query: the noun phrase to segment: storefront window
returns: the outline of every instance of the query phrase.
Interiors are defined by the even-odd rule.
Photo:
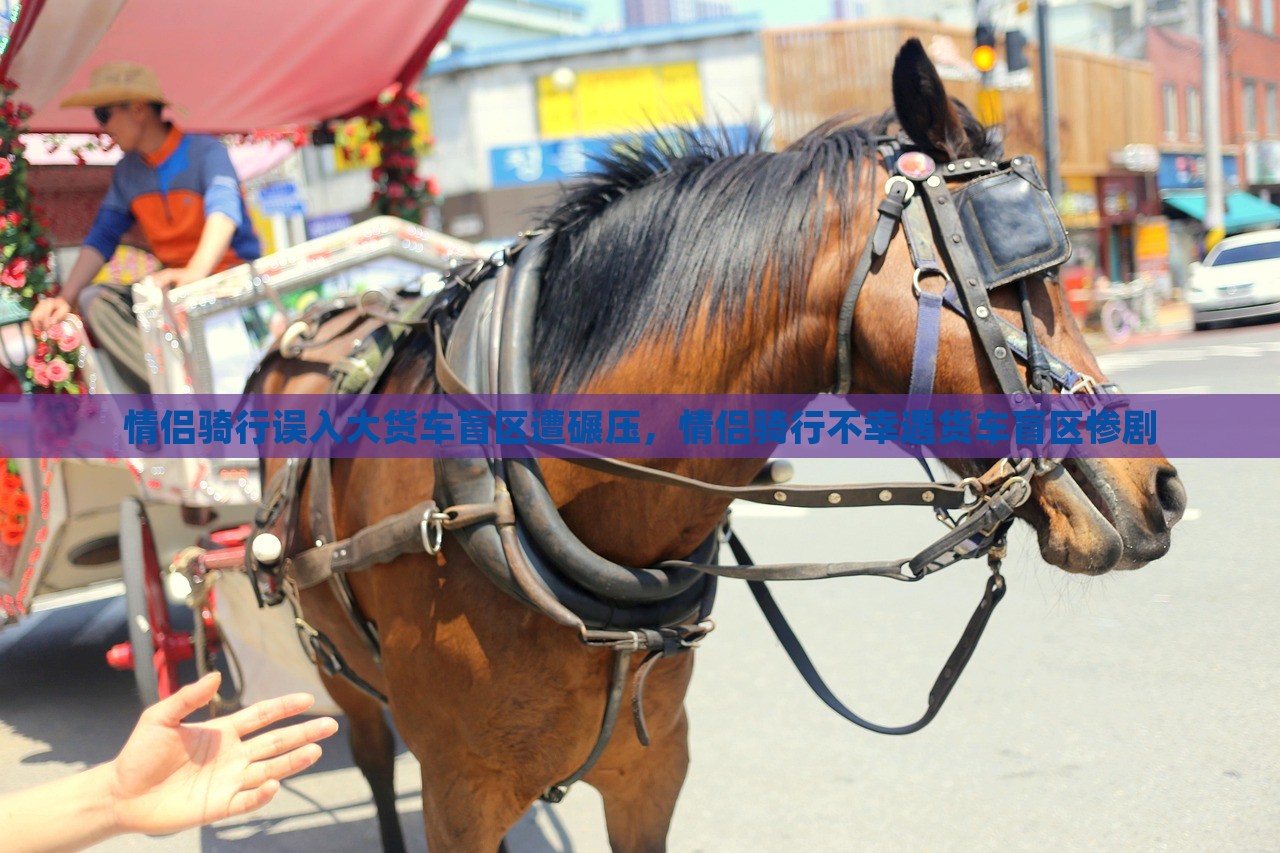
[[[1277,84],[1267,84],[1265,91],[1265,102],[1266,118],[1265,131],[1268,136],[1275,136],[1280,134],[1280,121],[1277,88]]]
[[[1253,0],[1237,0],[1237,10],[1239,23],[1243,26],[1251,26],[1253,22]],[[1268,0],[1263,0],[1265,4]]]

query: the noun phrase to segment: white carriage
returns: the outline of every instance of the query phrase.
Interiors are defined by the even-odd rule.
[[[109,664],[133,669],[144,704],[172,692],[179,685],[179,663],[195,658],[202,665],[207,648],[225,643],[233,653],[232,675],[245,703],[295,687],[325,695],[297,639],[288,608],[258,609],[252,586],[243,574],[243,541],[260,495],[258,458],[215,458],[84,460],[46,458],[17,460],[22,487],[32,506],[21,542],[6,548],[0,561],[0,625],[12,623],[30,610],[97,595],[126,595],[130,641],[106,652]],[[379,217],[166,293],[145,280],[135,286],[135,307],[155,394],[240,394],[248,374],[294,319],[314,301],[370,290],[430,292],[453,264],[476,257],[475,246],[394,218]],[[8,317],[0,320],[0,341],[12,370],[21,370],[31,346],[29,325],[10,303]],[[82,375],[90,393],[108,393],[121,387],[108,359],[98,357],[87,344],[82,351]],[[169,605],[182,600],[193,610],[192,630],[182,630],[170,618]]]

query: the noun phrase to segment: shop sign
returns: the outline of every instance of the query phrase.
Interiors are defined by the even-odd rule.
[[[1099,223],[1099,214],[1096,186],[1092,179],[1067,177],[1064,182],[1063,190],[1057,202],[1059,211],[1065,225],[1069,228],[1096,228]]]
[[[1171,281],[1169,249],[1169,230],[1167,220],[1160,219],[1138,223],[1135,227],[1134,251],[1136,271],[1155,285],[1157,294],[1164,295],[1169,292]]]
[[[1202,188],[1204,184],[1205,158],[1201,153],[1178,154],[1165,152],[1161,155],[1159,168],[1157,174],[1157,183],[1160,190]],[[1239,188],[1241,184],[1237,159],[1234,155],[1224,155],[1222,159],[1224,182],[1229,188]]]
[[[257,200],[262,212],[268,215],[292,216],[305,214],[305,204],[297,184],[291,181],[280,181],[257,188]]]
[[[628,138],[606,137],[532,141],[527,144],[497,147],[489,150],[491,186],[495,188],[551,183],[572,179],[598,170],[597,160],[608,156],[614,146]],[[745,125],[733,125],[724,130],[734,144],[744,143],[749,134]],[[647,145],[658,141],[658,134],[652,133],[639,137]]]
[[[1098,178],[1098,196],[1100,212],[1100,218],[1104,223],[1132,221],[1137,215],[1141,198],[1141,179],[1127,176],[1108,176]]]

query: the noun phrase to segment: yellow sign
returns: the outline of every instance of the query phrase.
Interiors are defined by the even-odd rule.
[[[575,75],[551,74],[537,79],[538,112],[542,139],[555,139],[614,134],[698,120],[705,116],[702,89],[696,61],[655,66],[640,66],[581,72]]]
[[[255,233],[259,238],[262,256],[270,255],[277,251],[273,226],[270,219],[259,210],[256,204],[249,204],[247,207],[252,225]]]
[[[1167,259],[1169,255],[1169,237],[1167,224],[1162,221],[1138,223],[1135,238],[1135,255],[1139,260],[1152,259]]]

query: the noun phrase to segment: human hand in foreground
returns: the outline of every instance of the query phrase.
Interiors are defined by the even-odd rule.
[[[254,731],[307,710],[315,700],[308,694],[296,694],[264,701],[229,716],[205,722],[185,724],[180,721],[210,701],[219,687],[221,676],[215,672],[144,711],[128,741],[115,760],[62,780],[0,798],[0,827],[4,827],[6,842],[15,840],[19,851],[54,851],[79,849],[120,833],[133,832],[162,835],[255,810],[269,802],[281,786],[279,781],[314,764],[322,752],[315,742],[331,735],[339,728],[333,718],[319,718],[246,739]]]
[[[34,331],[38,334],[46,331],[67,317],[71,310],[69,303],[60,297],[48,297],[37,303],[31,311],[30,318]]]
[[[186,267],[178,268],[165,268],[152,273],[151,277],[154,283],[163,289],[169,289],[182,286],[201,279],[207,277],[207,274],[201,274],[196,270]]]

